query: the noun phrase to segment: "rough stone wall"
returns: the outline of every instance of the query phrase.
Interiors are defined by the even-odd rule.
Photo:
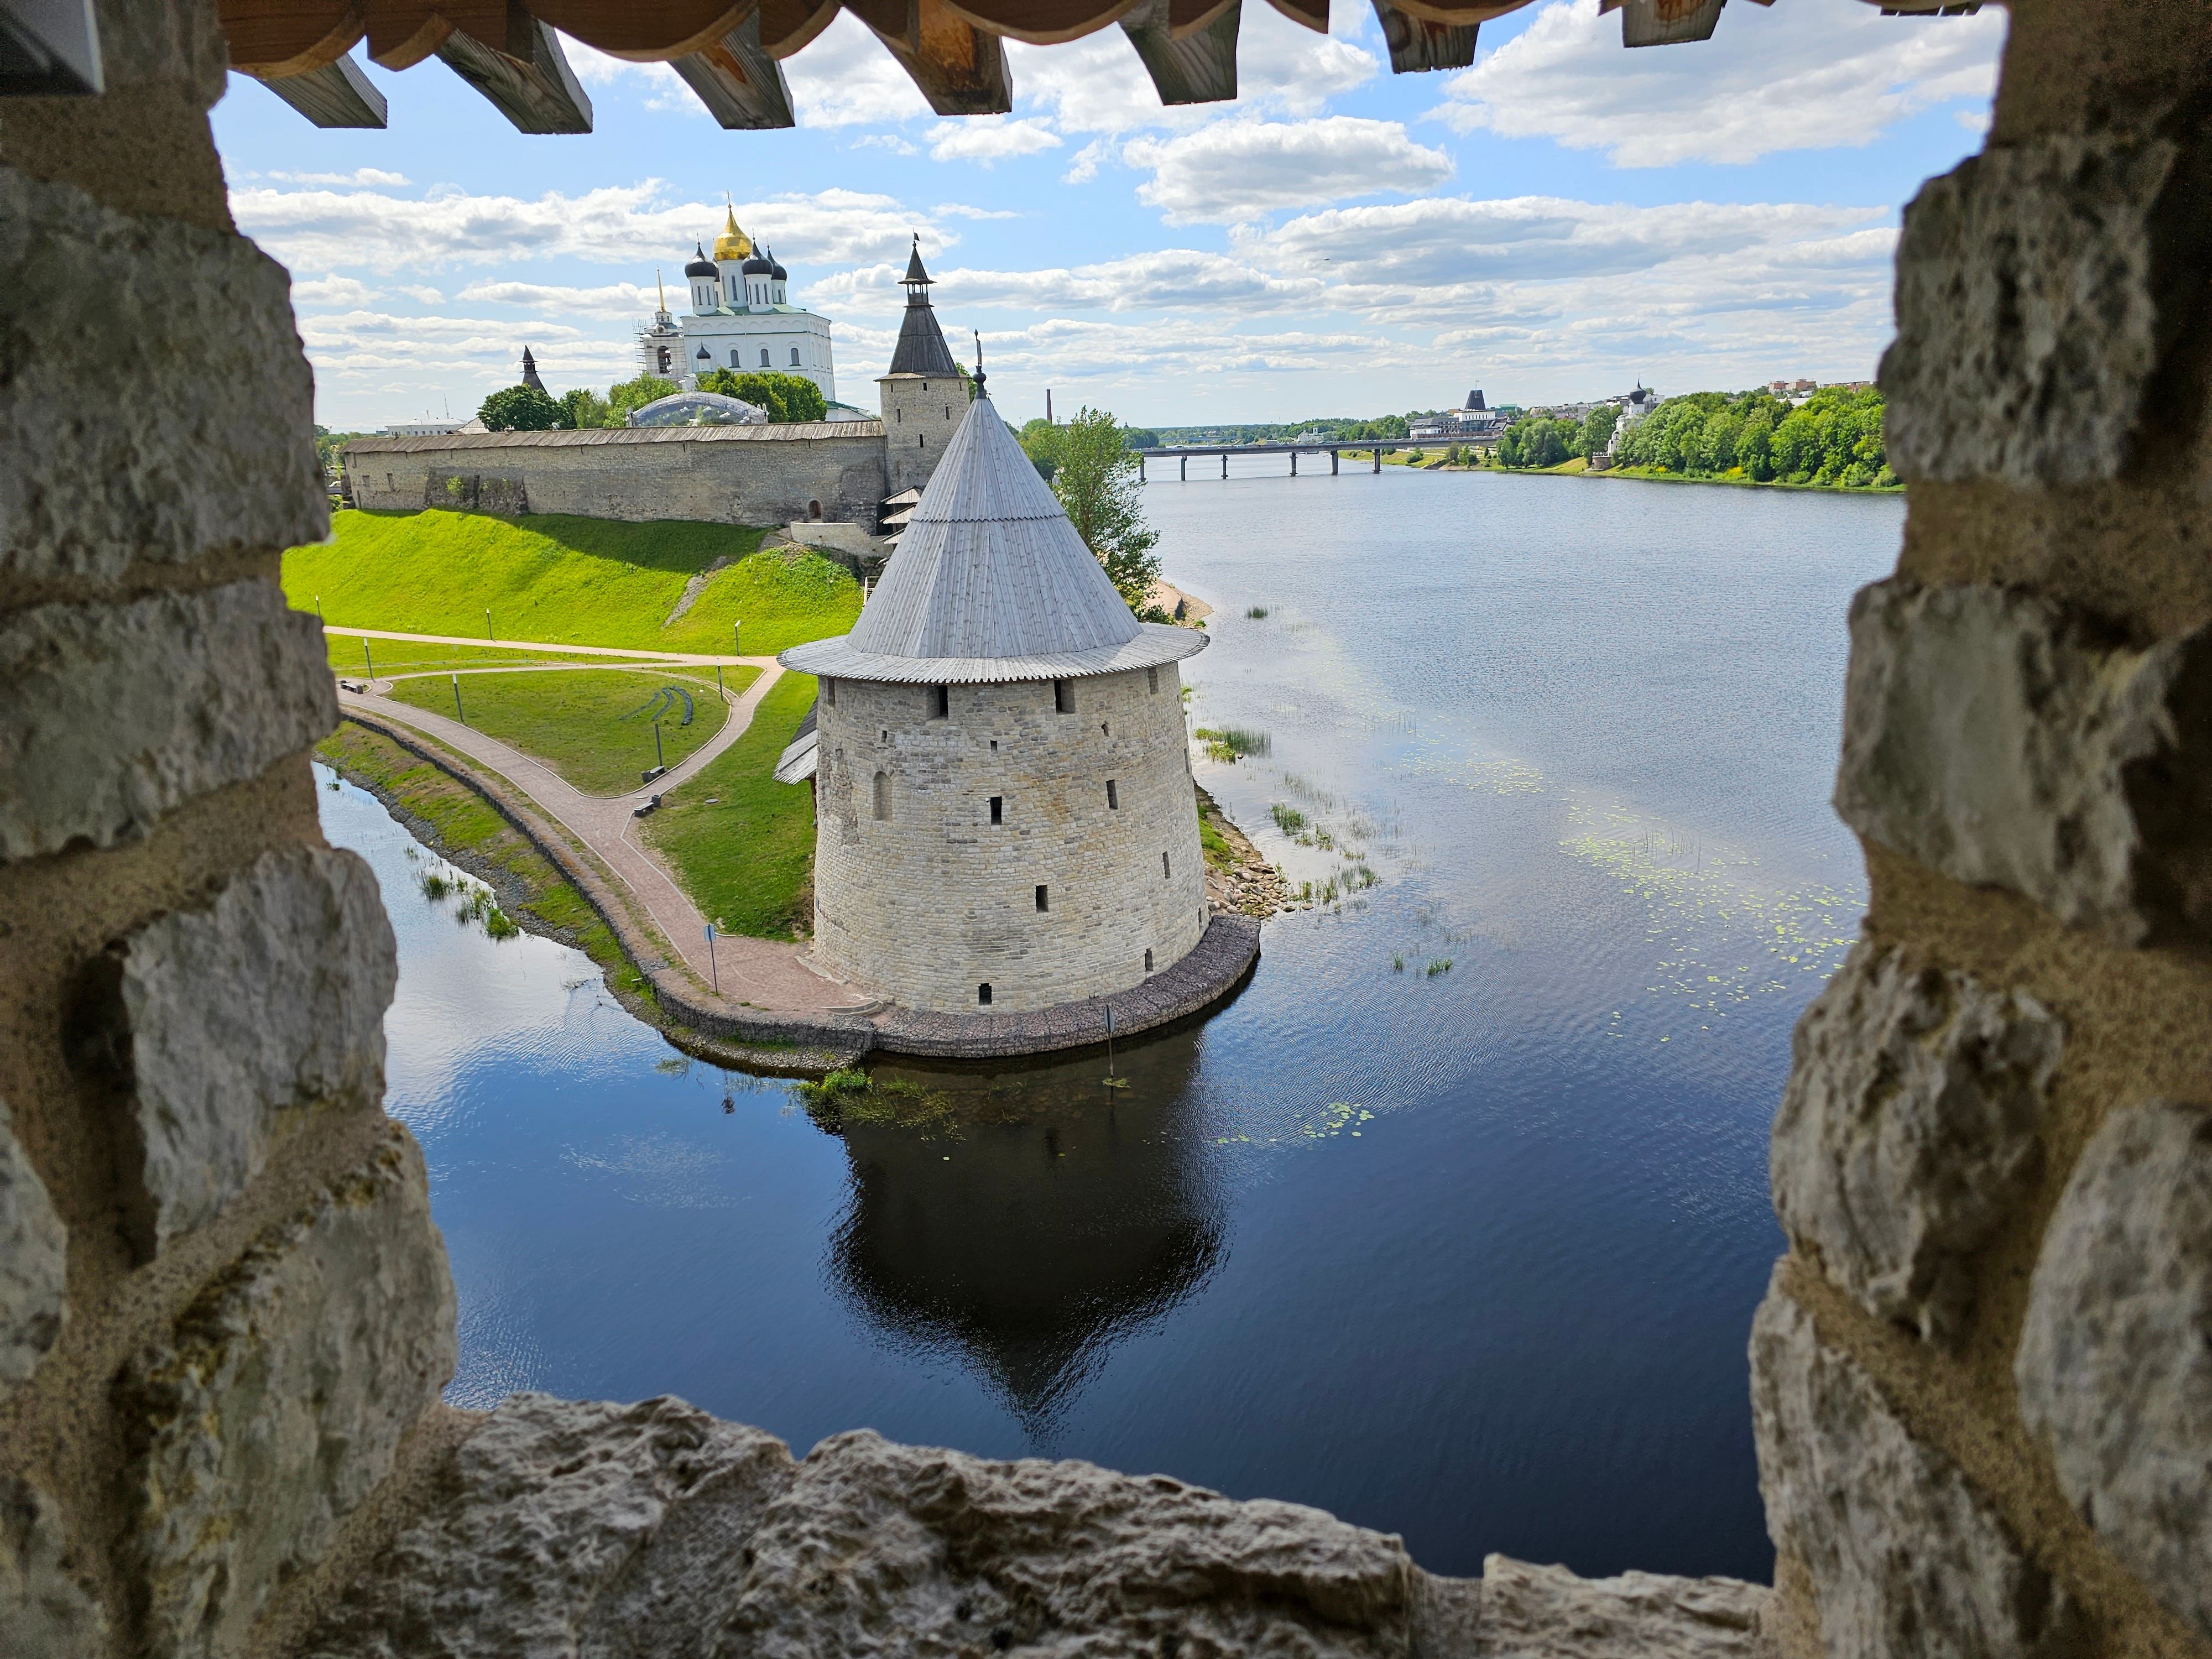
[[[966,385],[957,379],[902,374],[884,376],[878,380],[889,487],[886,495],[925,487],[961,421],[965,417],[969,399]]]
[[[1891,459],[1908,481],[1909,516],[1899,570],[1856,601],[1837,806],[1863,842],[1873,893],[1863,943],[1803,1020],[1771,1152],[1775,1199],[1790,1239],[1752,1339],[1754,1417],[1784,1614],[1799,1651],[1864,1659],[1901,1654],[2212,1656],[2212,10],[2176,0],[2016,0],[1988,149],[1923,189],[1908,210],[1899,252],[1897,340],[1882,363]]]
[[[992,985],[994,1012],[1021,1012],[1125,989],[1145,978],[1147,949],[1157,973],[1194,946],[1206,921],[1203,873],[1178,675],[1171,665],[1065,681],[1073,708],[1057,713],[1051,681],[949,687],[947,716],[933,716],[938,687],[837,680],[819,704],[816,951],[833,969],[908,1008],[975,1012],[980,983]],[[1048,910],[1036,909],[1035,889],[1047,886]],[[1003,822],[990,822],[991,797],[1001,799]],[[878,774],[889,817],[877,816]]]
[[[224,89],[224,52],[211,0],[100,0],[109,91],[102,99],[0,102],[0,1653],[30,1656],[241,1654],[360,1543],[381,1501],[448,1431],[438,1395],[454,1363],[453,1295],[418,1152],[382,1112],[382,1016],[394,985],[394,943],[366,865],[321,842],[307,750],[337,714],[314,618],[289,611],[276,581],[280,549],[326,534],[327,510],[310,442],[312,383],[291,318],[287,273],[232,230],[204,111]],[[83,355],[112,331],[82,325],[88,305],[126,308],[137,396],[118,401]]]
[[[568,514],[633,521],[684,520],[758,526],[806,519],[817,501],[823,517],[873,525],[878,504],[893,489],[887,482],[884,440],[872,422],[838,427],[686,428],[485,434],[362,440],[348,448],[344,467],[355,504],[362,508],[413,512],[429,506],[481,507],[484,511]]]

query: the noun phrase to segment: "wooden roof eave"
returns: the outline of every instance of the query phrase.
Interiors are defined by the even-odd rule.
[[[218,0],[232,66],[261,81],[319,126],[382,126],[381,99],[348,60],[356,46],[384,69],[404,70],[436,55],[526,132],[589,131],[592,109],[559,45],[564,34],[627,62],[670,62],[723,127],[760,129],[794,125],[791,100],[776,64],[807,46],[843,5],[878,35],[940,115],[1005,112],[1013,101],[1003,40],[1043,45],[1066,43],[1118,22],[1133,42],[1165,106],[1220,100],[1236,96],[1238,0]],[[1531,0],[1372,0],[1399,74],[1458,67],[1472,62],[1479,25],[1526,6]],[[1622,10],[1625,46],[1661,45],[1703,40],[1711,34],[1723,0],[1604,0],[1605,10]],[[1283,15],[1320,33],[1328,29],[1330,0],[1268,0]],[[1864,0],[1887,11],[1923,15],[1972,9],[1969,0]]]

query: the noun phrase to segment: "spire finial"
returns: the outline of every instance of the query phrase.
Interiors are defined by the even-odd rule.
[[[973,377],[975,396],[979,398],[988,397],[985,388],[986,378],[983,365],[983,356],[979,331],[971,330],[975,341],[976,367]]]

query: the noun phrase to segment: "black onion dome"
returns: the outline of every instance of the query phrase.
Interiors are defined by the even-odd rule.
[[[744,262],[740,271],[746,276],[766,276],[773,270],[772,262],[757,250]]]
[[[684,268],[686,277],[715,277],[719,274],[716,265],[705,256],[702,245],[695,244],[696,258]]]
[[[769,255],[773,265],[772,274],[774,280],[781,282],[787,281],[787,271],[781,264],[773,262],[772,251]]]

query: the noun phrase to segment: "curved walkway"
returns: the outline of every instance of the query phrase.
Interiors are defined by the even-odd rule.
[[[758,667],[763,672],[733,704],[720,732],[653,783],[615,797],[593,796],[575,788],[544,763],[459,721],[380,695],[392,682],[380,678],[367,695],[341,690],[340,707],[361,709],[430,738],[495,771],[598,856],[638,899],[660,932],[702,986],[720,981],[724,1000],[780,1012],[812,1013],[858,1011],[876,1006],[873,1000],[811,969],[801,961],[799,945],[737,935],[718,937],[711,964],[704,937],[705,918],[654,854],[635,836],[634,807],[694,776],[747,731],[757,708],[783,672],[773,659],[721,657],[699,660]]]

